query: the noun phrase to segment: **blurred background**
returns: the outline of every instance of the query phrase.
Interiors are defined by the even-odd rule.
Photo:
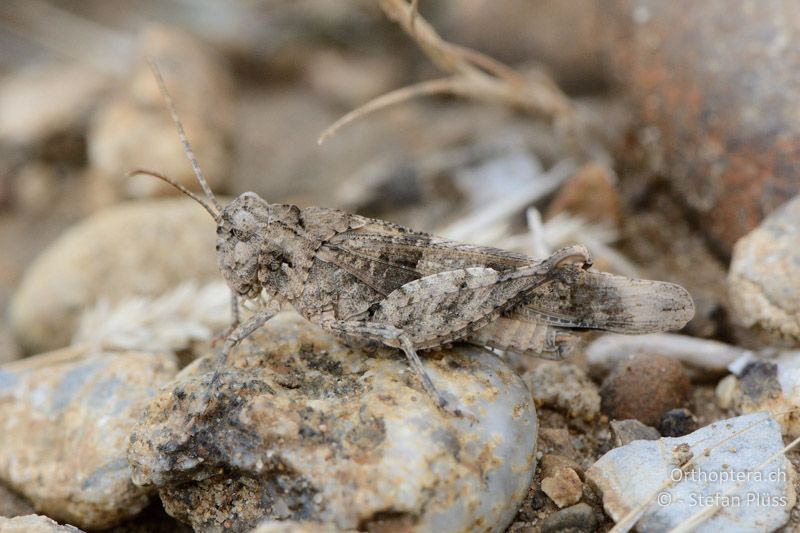
[[[30,264],[71,226],[96,213],[175,191],[150,177],[124,177],[133,168],[155,169],[197,190],[195,180],[144,58],[150,55],[159,64],[199,160],[215,192],[225,196],[253,190],[269,201],[338,207],[466,241],[503,247],[541,256],[566,243],[583,242],[593,250],[603,271],[680,282],[691,291],[699,310],[687,333],[745,344],[758,342],[732,321],[725,278],[734,243],[798,190],[800,162],[799,48],[800,8],[792,0],[762,2],[619,0],[422,0],[417,25],[427,22],[444,39],[509,65],[516,73],[505,77],[489,67],[468,74],[478,80],[501,81],[497,93],[472,90],[412,98],[359,118],[319,145],[316,139],[341,116],[375,98],[405,86],[464,73],[457,60],[452,66],[387,15],[398,2],[361,0],[111,1],[4,0],[0,7],[0,307],[8,310]],[[62,345],[72,332],[26,332],[24,312],[11,310],[0,326],[0,361]],[[64,261],[38,274],[52,282],[17,308],[62,306],[76,311],[91,303],[73,287],[56,283]],[[136,227],[109,240],[136,247]],[[193,229],[168,227],[172,239],[186,239]]]

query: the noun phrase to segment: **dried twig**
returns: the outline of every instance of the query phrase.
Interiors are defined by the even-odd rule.
[[[528,185],[518,190],[511,196],[503,197],[475,212],[471,212],[463,218],[456,221],[440,231],[443,236],[456,240],[463,240],[467,239],[478,244],[496,241],[498,232],[492,230],[495,225],[506,221],[536,201],[557,189],[577,169],[574,161],[568,159],[560,162],[552,167],[547,173],[534,177]]]
[[[409,3],[405,0],[380,0],[380,4],[388,18],[398,23],[437,67],[451,75],[446,78],[429,81],[396,90],[373,100],[344,116],[323,132],[317,142],[322,143],[342,127],[356,119],[372,112],[417,96],[447,93],[478,100],[499,103],[552,119],[560,118],[572,114],[572,106],[568,97],[561,92],[553,81],[543,74],[538,75],[536,80],[525,80],[509,67],[479,52],[443,40],[432,26],[417,13],[417,0]]]
[[[660,333],[647,335],[631,336],[606,334],[598,338],[588,346],[586,353],[589,365],[594,368],[608,370],[618,361],[638,352],[654,353],[681,361],[691,369],[700,369],[705,373],[722,373],[727,371],[728,366],[744,354],[752,352],[739,347],[712,340],[695,338],[676,334]]]

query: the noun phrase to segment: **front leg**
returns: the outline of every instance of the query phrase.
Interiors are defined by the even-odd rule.
[[[239,297],[235,291],[231,290],[231,298],[230,302],[231,306],[231,316],[232,320],[230,328],[226,336],[233,332],[240,323],[240,318]]]
[[[236,329],[240,323],[240,316],[239,297],[235,291],[231,290],[230,293],[231,319],[231,325],[221,334],[213,336],[211,344],[215,348],[219,342],[229,337]]]
[[[452,410],[448,408],[448,403],[436,388],[420,360],[410,336],[405,332],[391,325],[369,322],[331,320],[323,323],[322,327],[331,332],[340,335],[373,340],[377,340],[388,346],[402,349],[426,392],[435,402],[439,408],[457,417],[462,417],[463,413],[458,409]]]
[[[229,353],[243,340],[273,317],[278,312],[271,307],[258,312],[245,322],[240,324],[227,335],[221,351],[219,355],[213,377],[209,385],[209,395],[218,382],[222,369],[226,363]]]

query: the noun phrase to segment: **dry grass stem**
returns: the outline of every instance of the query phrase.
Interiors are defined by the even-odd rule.
[[[448,78],[424,82],[394,91],[376,98],[339,119],[319,137],[318,142],[322,143],[345,125],[369,113],[417,96],[447,93],[486,102],[497,103],[555,120],[572,115],[573,108],[569,99],[549,77],[540,72],[535,79],[524,79],[506,65],[477,51],[445,41],[436,31],[417,11],[417,0],[409,3],[405,0],[381,0],[380,5],[389,19],[399,24],[438,68],[449,74]]]
[[[492,229],[495,225],[506,223],[510,217],[514,216],[533,203],[554,191],[570,176],[574,173],[577,167],[575,162],[571,160],[564,160],[553,166],[548,172],[534,177],[528,185],[519,189],[512,195],[503,197],[479,210],[470,213],[464,218],[453,223],[442,231],[443,236],[456,240],[468,240],[477,244],[495,242],[497,232]]]

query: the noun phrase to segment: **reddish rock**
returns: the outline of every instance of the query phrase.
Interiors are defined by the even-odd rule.
[[[764,216],[800,191],[800,123],[797,112],[800,107],[800,93],[796,89],[796,73],[800,67],[800,51],[793,36],[800,32],[800,4],[793,0],[768,0],[757,2],[730,2],[726,0],[691,1],[615,0],[609,13],[612,30],[609,49],[612,68],[639,113],[651,148],[650,161],[657,161],[655,170],[670,179],[674,188],[699,215],[707,234],[720,249],[729,252],[737,239],[756,226]]]
[[[662,415],[668,410],[680,407],[686,401],[690,386],[690,382],[680,362],[668,357],[651,354],[637,354],[619,363],[603,383],[601,389],[602,409],[612,419],[636,419],[647,425],[656,426],[660,423]]]

